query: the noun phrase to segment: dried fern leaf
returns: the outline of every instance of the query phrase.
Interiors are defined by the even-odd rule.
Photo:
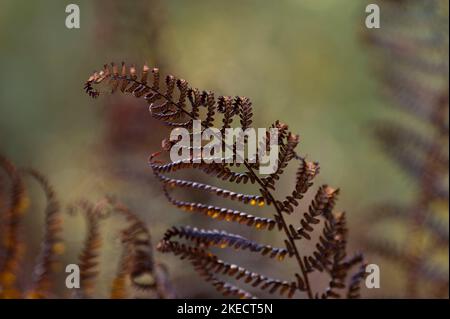
[[[51,276],[58,263],[58,256],[64,252],[64,244],[61,236],[62,228],[61,210],[60,205],[54,190],[47,179],[40,173],[32,169],[23,171],[25,174],[30,176],[36,180],[41,186],[46,196],[47,201],[45,211],[45,226],[44,238],[41,245],[41,250],[35,265],[33,273],[33,285],[27,296],[33,298],[47,298],[51,296],[52,287]]]
[[[24,244],[20,239],[20,224],[23,214],[28,206],[28,199],[22,178],[13,163],[0,154],[0,166],[7,175],[10,185],[8,194],[9,202],[4,217],[4,226],[1,245],[3,253],[2,259],[0,261],[0,298],[18,298],[22,296],[17,285],[17,280],[20,269],[20,262],[22,258],[24,249]]]
[[[285,233],[285,248],[276,250],[224,232],[201,230],[193,228],[176,228],[169,230],[159,247],[161,251],[174,253],[183,259],[187,258],[207,281],[211,281],[225,294],[248,296],[236,287],[216,278],[217,273],[237,275],[245,281],[273,293],[278,291],[291,297],[297,291],[305,291],[310,299],[314,297],[308,278],[310,272],[304,264],[310,259],[303,259],[296,241],[301,238],[308,238],[319,215],[342,232],[345,228],[343,218],[332,217],[332,212],[338,191],[325,185],[320,188],[315,197],[298,230],[292,225],[287,223],[283,213],[292,213],[310,186],[319,169],[317,163],[309,163],[296,154],[295,150],[300,138],[291,132],[286,124],[276,121],[271,127],[278,130],[278,165],[273,174],[262,176],[255,171],[262,163],[257,159],[255,164],[243,158],[243,163],[237,163],[237,157],[220,159],[219,163],[194,155],[201,149],[189,148],[190,161],[162,162],[159,156],[169,152],[174,144],[163,140],[163,150],[150,155],[149,164],[155,175],[162,184],[163,190],[170,203],[183,210],[200,213],[206,216],[252,226],[258,229],[277,230]],[[210,127],[221,118],[220,136],[236,123],[235,118],[239,118],[240,125],[244,128],[250,128],[252,123],[253,110],[250,100],[244,97],[219,96],[216,100],[211,92],[190,88],[186,81],[170,75],[166,77],[164,90],[161,84],[159,71],[156,67],[151,71],[152,75],[149,81],[150,69],[144,64],[140,76],[134,66],[128,68],[122,63],[121,72],[116,64],[105,65],[103,70],[90,76],[84,87],[87,94],[95,98],[101,94],[97,88],[103,84],[113,93],[119,91],[132,94],[147,101],[151,116],[172,127],[186,127],[193,134],[193,120],[200,120],[202,129]],[[301,270],[301,274],[296,274],[296,281],[288,282],[272,279],[222,261],[204,249],[212,245],[235,245],[244,244],[250,249],[270,252],[275,256],[290,256],[295,258]],[[259,217],[228,208],[200,203],[177,200],[170,195],[171,189],[178,187],[189,188],[257,206],[270,205],[275,211],[273,218]],[[261,195],[244,194],[190,181],[171,178],[168,174],[187,169],[201,170],[212,177],[235,184],[246,183],[257,186]],[[339,279],[343,279],[349,268],[345,260],[346,240],[334,238],[335,244],[321,250],[331,251],[332,267],[329,272],[333,283]],[[294,191],[283,200],[276,200],[272,192],[290,162],[300,162]],[[170,240],[171,236],[179,236],[193,242],[194,246]],[[201,119],[199,110],[203,107],[207,109],[206,117]],[[244,166],[244,172],[237,172],[234,167]],[[236,143],[232,146],[224,145],[236,153]],[[269,146],[266,142],[262,149],[268,150]]]

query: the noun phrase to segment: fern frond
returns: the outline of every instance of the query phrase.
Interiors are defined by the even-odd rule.
[[[415,178],[421,178],[424,171],[423,165],[425,157],[428,157],[428,160],[435,170],[444,174],[447,168],[449,160],[448,155],[443,150],[439,149],[435,152],[431,153],[433,145],[433,141],[419,133],[411,128],[404,127],[396,123],[386,121],[381,124],[375,125],[374,130],[375,136],[382,146],[384,151],[389,155],[406,171]]]
[[[213,219],[224,220],[230,222],[234,222],[258,229],[266,229],[270,230],[274,229],[277,224],[276,220],[268,218],[262,217],[257,217],[253,215],[237,210],[229,209],[221,207],[193,202],[181,201],[173,199],[169,194],[167,187],[164,187],[163,190],[169,202],[175,206],[183,210],[190,212],[198,212],[204,215]]]
[[[313,231],[312,225],[316,224],[320,221],[316,218],[319,216],[322,216],[326,219],[330,219],[330,215],[334,207],[337,195],[340,191],[338,189],[334,189],[325,185],[319,188],[316,194],[314,199],[308,209],[308,212],[304,213],[304,217],[299,221],[302,227],[297,229],[298,239],[304,238],[310,241],[311,237],[309,233]]]
[[[28,206],[28,198],[26,194],[26,190],[21,176],[14,164],[5,157],[0,154],[0,166],[6,174],[8,178],[10,186],[9,195],[9,201],[4,218],[4,226],[1,245],[3,251],[3,255],[0,261],[0,296],[3,298],[18,298],[22,295],[17,286],[17,278],[19,274],[20,268],[19,264],[22,258],[24,249],[24,244],[20,239],[20,224],[23,214]]]
[[[331,232],[330,227],[342,236],[346,233],[343,218],[333,217],[332,212],[338,191],[325,185],[320,188],[301,222],[301,226],[298,230],[292,225],[286,222],[284,214],[292,212],[312,184],[312,180],[318,172],[319,168],[317,163],[308,162],[296,154],[295,149],[299,142],[299,136],[290,132],[286,124],[277,121],[270,127],[278,130],[278,165],[274,173],[267,176],[261,176],[254,171],[261,164],[258,158],[254,164],[243,158],[244,171],[234,171],[233,166],[241,166],[236,159],[221,158],[218,162],[196,156],[195,153],[201,149],[188,148],[191,161],[178,161],[165,163],[157,159],[164,153],[168,153],[174,144],[164,139],[163,150],[152,154],[149,160],[149,165],[157,179],[162,183],[163,191],[171,204],[184,210],[200,213],[209,217],[234,222],[261,229],[282,231],[285,236],[285,248],[274,248],[256,243],[240,236],[214,230],[210,231],[193,228],[172,228],[158,246],[161,252],[170,252],[190,261],[199,274],[225,294],[249,297],[247,293],[232,285],[219,279],[215,276],[220,273],[234,277],[273,293],[277,291],[290,297],[297,291],[306,292],[310,299],[314,296],[308,278],[310,271],[305,265],[310,259],[303,259],[296,241],[301,238],[310,239],[309,234],[320,216],[329,224],[327,229]],[[190,88],[187,81],[168,75],[165,82],[165,89],[161,89],[159,71],[156,67],[152,72],[153,76],[148,84],[147,79],[150,70],[145,64],[139,77],[133,65],[128,70],[123,62],[121,72],[116,64],[112,64],[112,68],[105,65],[102,71],[93,73],[85,84],[87,94],[95,98],[101,94],[97,87],[103,84],[113,93],[119,90],[147,101],[151,116],[172,127],[186,127],[193,134],[193,120],[200,120],[202,129],[210,127],[221,117],[220,135],[224,135],[225,130],[232,127],[237,117],[243,129],[251,128],[253,112],[250,100],[244,97],[219,96],[215,101],[213,93]],[[229,264],[221,260],[215,255],[206,250],[214,246],[231,246],[262,253],[282,259],[285,255],[296,259],[302,274],[296,274],[296,281],[289,282],[277,280],[257,274],[237,265]],[[267,205],[275,210],[274,218],[259,217],[233,209],[201,203],[177,200],[170,195],[170,190],[178,187],[195,190],[259,207]],[[174,179],[166,175],[186,169],[200,170],[215,178],[235,184],[246,183],[257,186],[261,195],[245,194],[187,180]],[[329,273],[333,283],[349,270],[345,261],[346,240],[334,238],[334,245],[325,247],[326,242],[324,238],[319,254],[327,250],[333,250],[333,258],[332,267]],[[294,191],[283,200],[277,200],[272,193],[288,165],[293,161],[300,162]],[[188,240],[193,246],[170,240],[174,235]],[[201,118],[200,107],[206,107],[206,118]],[[266,137],[262,150],[270,150]],[[222,145],[236,151],[236,143],[232,146]]]
[[[408,285],[405,289],[408,297],[419,297],[419,283],[422,279],[428,281],[426,272],[421,271],[429,258],[429,254],[438,247],[448,246],[448,231],[436,224],[431,208],[435,202],[445,201],[448,210],[448,150],[449,116],[448,29],[449,19],[447,2],[438,0],[402,2],[383,1],[385,16],[383,32],[366,31],[366,38],[376,51],[382,88],[394,104],[424,124],[424,130],[394,122],[382,123],[375,126],[375,137],[380,141],[384,151],[412,176],[417,187],[417,192],[411,202],[406,205],[384,206],[377,207],[380,223],[386,223],[393,218],[404,222],[408,237],[400,247],[387,241],[382,243],[378,237],[370,239],[368,246],[375,251],[397,261],[405,271],[406,281]],[[425,236],[430,238],[428,244],[423,245],[418,241]],[[441,286],[435,285],[436,291],[442,291]],[[416,28],[406,27],[412,25]]]
[[[362,283],[367,275],[366,270],[366,264],[362,264],[359,269],[357,273],[356,273],[352,276],[350,284],[348,288],[347,297],[349,299],[356,299],[360,298],[360,292]]]
[[[127,299],[129,295],[127,290],[128,286],[128,280],[132,262],[132,255],[129,251],[130,247],[124,242],[121,254],[117,271],[111,285],[110,296],[111,299]]]
[[[224,296],[234,296],[239,298],[240,299],[255,299],[257,298],[250,293],[236,286],[226,282],[219,280],[215,277],[211,275],[209,275],[205,280],[209,281],[216,289],[219,292]]]
[[[205,158],[204,162],[198,163],[188,163],[184,161],[175,161],[170,163],[164,164],[157,164],[155,158],[161,153],[157,152],[159,153],[155,153],[150,157],[149,164],[153,171],[157,173],[172,173],[182,169],[197,169],[201,170],[207,174],[218,178],[224,181],[236,182],[237,184],[241,183],[245,184],[249,181],[253,185],[257,180],[252,176],[246,173],[240,173],[234,172],[228,167],[221,163],[206,163],[211,159]]]
[[[111,197],[107,197],[108,204],[112,207],[112,211],[124,216],[128,224],[126,228],[122,230],[122,240],[124,248],[121,264],[117,278],[116,285],[112,291],[112,294],[120,295],[124,288],[120,287],[121,281],[129,277],[132,287],[137,290],[147,293],[151,292],[159,298],[166,298],[175,296],[173,290],[170,286],[167,277],[167,272],[163,270],[159,264],[155,263],[153,256],[153,249],[151,241],[151,236],[144,222],[132,211],[122,203]]]
[[[36,180],[41,186],[44,191],[47,201],[45,212],[45,229],[44,238],[41,245],[41,250],[34,268],[33,275],[34,275],[32,288],[28,295],[29,297],[38,298],[47,298],[50,296],[52,288],[51,277],[53,271],[57,264],[57,256],[62,254],[64,251],[64,244],[61,236],[62,228],[61,210],[60,205],[54,190],[50,183],[42,174],[37,171],[32,169],[24,170],[25,174],[30,176]]]
[[[86,219],[87,227],[86,235],[83,248],[79,256],[80,280],[80,288],[75,295],[82,298],[87,298],[92,297],[99,272],[98,268],[100,251],[102,243],[100,228],[100,221],[107,216],[103,210],[105,204],[101,202],[94,204],[86,200],[81,200],[68,208],[72,215],[77,209],[81,209]]]
[[[252,206],[257,206],[261,207],[265,205],[265,201],[263,196],[257,195],[252,195],[244,194],[225,189],[202,183],[184,180],[169,178],[159,173],[155,172],[155,175],[162,183],[167,184],[168,188],[172,188],[176,187],[181,188],[188,188],[192,190],[204,191],[223,198],[228,199]]]
[[[352,258],[347,259],[346,247],[348,231],[346,227],[345,213],[340,213],[333,216],[328,220],[333,225],[331,226],[333,233],[333,239],[329,241],[328,252],[322,255],[317,261],[322,262],[328,256],[332,256],[329,261],[330,265],[329,267],[324,266],[327,272],[329,272],[331,278],[327,289],[321,296],[321,298],[341,298],[340,290],[346,289],[347,283],[347,277],[350,270],[355,266],[359,264],[364,265],[364,260],[362,254],[355,254]],[[351,279],[349,288],[350,290],[353,283]],[[365,274],[365,266],[364,269],[360,269],[358,272],[363,271]]]
[[[278,291],[280,295],[287,293],[288,297],[292,297],[295,292],[299,289],[296,282],[283,281],[264,276],[254,272],[250,271],[243,267],[228,263],[221,260],[215,255],[201,248],[189,246],[168,240],[162,240],[158,246],[158,249],[162,252],[171,252],[183,259],[188,259],[194,267],[197,272],[208,281],[209,281],[214,274],[222,274],[232,277],[237,280],[241,280],[245,283],[257,288],[264,290],[268,289],[269,293],[273,294]]]
[[[226,248],[228,247],[241,250],[250,250],[248,251],[259,253],[264,256],[268,256],[271,258],[275,258],[281,261],[288,255],[292,258],[287,249],[281,248],[275,248],[269,245],[262,245],[239,235],[228,233],[224,231],[214,230],[206,230],[194,228],[187,226],[185,227],[173,227],[166,232],[163,238],[164,241],[170,241],[172,237],[178,237],[181,239],[186,239],[193,242],[198,246],[207,248],[212,247]]]
[[[286,143],[282,140],[278,157],[278,167],[276,171],[268,176],[261,179],[263,180],[264,186],[270,189],[274,190],[276,181],[279,180],[284,171],[288,165],[290,161],[296,158],[296,154],[294,150],[299,142],[299,136],[292,134],[290,131],[288,134]],[[285,124],[277,123],[279,124],[274,127],[278,128],[287,127]]]

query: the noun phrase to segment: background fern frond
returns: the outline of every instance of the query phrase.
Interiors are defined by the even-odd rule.
[[[373,227],[376,231],[368,232],[368,246],[376,253],[394,260],[400,264],[407,284],[404,290],[407,297],[425,297],[427,289],[435,296],[437,291],[442,292],[442,284],[447,283],[448,296],[448,263],[435,261],[432,257],[439,248],[444,247],[442,254],[448,258],[448,174],[449,157],[448,152],[449,134],[449,72],[448,64],[449,54],[449,26],[448,2],[438,0],[428,1],[381,1],[384,17],[382,31],[365,31],[364,36],[377,57],[376,66],[381,88],[393,106],[398,107],[410,117],[415,124],[405,124],[398,121],[378,121],[374,126],[374,134],[385,152],[392,158],[411,176],[417,190],[412,200],[405,204],[388,203],[374,207],[371,219],[380,227]],[[379,233],[381,227],[387,228],[395,219],[399,224],[396,234],[404,234],[401,239],[387,235],[382,239]],[[445,271],[423,271],[447,268],[446,278],[440,278],[440,284],[432,284],[430,288],[423,288],[430,282],[429,273],[445,273]],[[406,27],[410,25],[418,25],[416,30]]]
[[[8,196],[5,200],[9,202],[5,205],[6,211],[4,215],[1,247],[0,270],[0,296],[3,298],[21,298],[21,293],[18,286],[18,278],[20,270],[20,263],[22,259],[24,251],[24,243],[20,238],[20,226],[23,214],[26,210],[28,206],[28,198],[22,176],[14,164],[5,157],[0,154],[0,166],[6,174],[9,182]]]
[[[28,296],[34,298],[47,298],[51,296],[52,290],[51,276],[58,264],[58,256],[64,252],[65,248],[62,236],[62,228],[61,207],[54,190],[45,176],[33,169],[24,170],[24,173],[34,178],[42,187],[46,196],[47,202],[45,210],[45,227],[44,238],[41,244],[41,250],[35,265],[33,273],[34,277],[32,286]]]

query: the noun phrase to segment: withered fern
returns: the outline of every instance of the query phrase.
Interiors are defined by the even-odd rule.
[[[385,227],[396,220],[401,222],[406,237],[399,241],[387,236],[382,238],[369,232],[368,245],[373,251],[398,263],[405,272],[405,295],[409,297],[431,296],[442,297],[448,296],[448,245],[449,239],[448,216],[448,173],[449,157],[448,153],[449,111],[449,39],[448,28],[449,24],[448,1],[432,0],[434,1],[381,1],[383,12],[383,27],[378,30],[373,29],[364,32],[365,38],[377,59],[376,67],[380,78],[380,84],[387,97],[417,124],[405,125],[398,121],[378,121],[374,126],[374,135],[386,153],[391,157],[409,174],[416,185],[416,194],[410,203],[402,204],[391,202],[374,207],[372,219]],[[435,256],[444,256],[447,262],[436,262]],[[431,289],[430,294],[426,294],[427,289]]]
[[[175,297],[174,291],[169,281],[165,268],[154,260],[150,233],[141,219],[127,207],[112,197],[106,198],[112,210],[112,211],[124,216],[128,225],[122,232],[121,237],[123,246],[123,250],[117,274],[113,282],[113,286],[111,290],[111,297],[120,299],[130,295],[127,291],[127,281],[128,277],[134,292],[139,292],[159,298],[171,298]]]
[[[2,236],[2,267],[0,289],[0,298],[47,298],[53,296],[52,277],[57,261],[57,256],[63,252],[64,246],[61,236],[61,229],[60,207],[54,191],[46,178],[38,172],[32,169],[18,169],[7,159],[0,155],[0,163],[10,180],[10,192],[5,191],[9,188],[6,182],[2,187],[2,197],[5,202],[0,206],[6,209],[6,213],[2,211],[2,223],[3,227]],[[34,267],[32,283],[28,285],[23,282],[19,283],[17,279],[25,277],[22,268],[25,240],[20,235],[22,214],[28,209],[28,201],[27,192],[23,178],[29,176],[36,180],[43,190],[47,199],[45,211],[44,237],[41,245],[41,249]]]
[[[56,298],[61,294],[56,287],[56,274],[61,264],[60,256],[65,250],[63,235],[61,207],[54,189],[45,176],[33,169],[19,169],[11,162],[0,154],[0,165],[5,173],[0,175],[1,232],[0,259],[1,264],[0,298]],[[113,213],[125,217],[126,226],[121,228],[121,234],[125,256],[120,260],[118,273],[112,284],[111,298],[131,298],[135,297],[152,298],[173,298],[175,294],[170,282],[168,272],[164,265],[154,261],[152,253],[153,249],[148,229],[138,216],[121,203],[110,197],[106,197],[95,203],[85,200],[81,200],[69,206],[69,212],[74,213],[81,210],[88,226],[83,246],[79,255],[80,281],[80,288],[75,291],[72,297],[81,298],[96,297],[95,286],[99,280],[99,257],[105,245],[102,241],[100,224],[103,219],[110,218]],[[44,232],[40,250],[33,268],[32,278],[30,283],[23,272],[25,260],[23,260],[25,240],[21,235],[22,214],[28,207],[28,187],[25,186],[24,177],[31,177],[40,185],[46,197]],[[152,291],[153,295],[130,293],[129,288],[130,284],[138,292]]]
[[[290,224],[286,217],[291,214],[312,185],[312,181],[319,171],[319,164],[308,161],[295,152],[299,137],[291,132],[286,124],[276,121],[270,127],[278,129],[278,166],[275,172],[269,175],[258,174],[261,162],[251,163],[245,158],[241,166],[235,159],[229,164],[224,157],[219,164],[197,156],[202,148],[188,147],[191,161],[163,162],[163,156],[168,154],[175,143],[164,139],[162,150],[150,155],[149,164],[156,178],[161,182],[163,191],[169,202],[180,209],[214,219],[223,220],[261,230],[281,232],[284,236],[284,247],[275,247],[260,244],[242,236],[216,230],[205,230],[187,227],[175,227],[168,230],[158,246],[160,251],[169,252],[188,260],[199,274],[223,294],[243,298],[253,298],[252,294],[219,277],[228,276],[258,289],[290,297],[299,292],[303,292],[310,298],[358,297],[362,274],[360,269],[352,278],[347,278],[351,268],[363,262],[362,255],[346,256],[347,230],[344,213],[333,213],[338,190],[325,185],[319,188],[307,211],[300,219],[298,227]],[[169,75],[161,85],[159,69],[144,65],[139,75],[134,65],[129,68],[123,65],[105,65],[102,71],[94,73],[85,84],[87,94],[96,99],[102,90],[95,87],[105,82],[108,91],[128,93],[147,101],[152,117],[173,128],[186,128],[193,134],[193,120],[201,120],[202,130],[211,127],[221,119],[220,134],[224,137],[225,129],[233,126],[237,119],[243,130],[251,127],[253,114],[252,103],[248,98],[223,96],[216,98],[213,92],[191,88],[186,81]],[[272,278],[221,260],[210,249],[227,247],[252,252],[282,261],[287,258],[294,259],[301,270],[288,281]],[[243,211],[207,204],[176,199],[172,193],[178,187],[207,193],[218,198],[231,200],[250,207],[261,208],[268,205],[275,213],[269,217],[256,216]],[[246,194],[202,183],[170,177],[168,174],[187,169],[201,171],[221,181],[236,184],[250,184],[257,188],[259,194]],[[291,193],[284,198],[277,199],[274,192],[289,163],[296,163],[298,167],[295,186]],[[329,286],[324,292],[317,291],[311,286],[310,275],[317,271],[330,275]],[[303,254],[299,243],[312,240],[311,234],[320,222],[323,227],[313,253]]]
[[[100,262],[99,258],[104,246],[101,233],[100,222],[107,218],[113,218],[116,214],[126,218],[126,227],[121,228],[120,234],[122,245],[122,253],[119,260],[118,269],[111,283],[110,297],[114,299],[137,298],[171,298],[176,296],[168,278],[168,274],[162,265],[154,261],[150,234],[145,224],[129,208],[112,197],[108,196],[95,203],[85,200],[81,200],[71,206],[69,211],[72,215],[77,209],[81,209],[86,218],[87,228],[84,246],[79,256],[80,280],[80,289],[76,291],[75,298],[90,298],[95,297],[95,286],[98,281],[100,272],[99,268]]]
[[[105,211],[105,202],[103,201],[94,204],[86,200],[81,200],[70,206],[70,213],[74,214],[78,208],[81,210],[86,220],[86,228],[87,228],[85,240],[81,251],[79,257],[80,287],[75,292],[74,296],[78,298],[89,298],[93,297],[95,286],[99,272],[99,256],[101,251],[102,241],[100,227],[100,221],[106,217],[107,215]]]
[[[24,183],[21,175],[13,163],[6,158],[0,155],[0,165],[7,177],[8,182],[3,191],[7,194],[3,197],[6,203],[2,205],[5,209],[2,222],[3,226],[1,239],[0,272],[0,298],[21,298],[21,292],[17,282],[19,277],[20,267],[24,251],[24,244],[20,237],[20,224],[22,217],[28,206],[28,200]]]
[[[118,266],[118,268],[111,285],[110,298],[113,299],[124,299],[128,298],[128,280],[131,267],[132,259],[132,254],[128,253],[130,248],[128,244],[124,243]]]
[[[61,207],[54,190],[47,179],[40,173],[33,169],[23,170],[25,175],[29,175],[39,183],[44,191],[47,201],[45,210],[44,235],[41,245],[41,249],[37,260],[34,267],[33,276],[33,283],[30,290],[27,294],[27,298],[47,298],[51,297],[53,293],[52,280],[51,276],[53,275],[55,269],[60,262],[57,257],[63,253],[65,248],[62,237],[62,228]]]

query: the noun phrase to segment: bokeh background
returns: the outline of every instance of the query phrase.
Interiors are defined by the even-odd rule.
[[[245,95],[253,100],[257,126],[263,127],[278,119],[288,123],[293,131],[300,134],[300,153],[320,162],[321,172],[315,186],[325,183],[342,189],[337,208],[347,211],[350,231],[350,250],[365,250],[360,239],[367,226],[366,211],[374,204],[391,200],[408,202],[413,195],[414,188],[408,176],[382,152],[367,129],[369,123],[379,117],[401,119],[404,115],[396,110],[380,94],[371,64],[370,48],[361,40],[364,25],[366,1],[341,0],[229,1],[134,0],[130,1],[75,1],[81,9],[81,28],[69,30],[64,26],[66,1],[50,1],[0,0],[0,151],[20,166],[37,168],[51,180],[63,204],[82,198],[94,200],[106,194],[115,194],[137,212],[151,229],[154,245],[170,225],[191,223],[216,228],[224,228],[221,222],[200,221],[186,216],[168,204],[147,166],[147,156],[158,148],[166,130],[150,119],[144,105],[129,99],[114,100],[107,97],[93,102],[82,90],[83,83],[92,71],[111,61],[155,65],[165,74],[170,73],[187,79],[192,86],[215,91],[219,95]],[[179,262],[177,258],[156,253],[156,258],[167,264],[179,296],[219,297],[213,289],[197,280],[192,270]],[[113,232],[106,226],[107,247],[102,255],[102,276],[98,286],[98,296],[106,297],[119,246]],[[37,193],[30,213],[26,215],[26,236],[30,254],[37,249],[42,230],[43,216],[41,195]],[[65,216],[66,262],[75,262],[84,234],[83,218]],[[381,291],[364,291],[365,296],[399,296],[402,283],[394,270],[384,269],[382,260],[369,254],[369,262],[381,264]],[[260,259],[252,259],[255,269],[263,269]],[[273,266],[276,271],[282,272],[281,266]]]

